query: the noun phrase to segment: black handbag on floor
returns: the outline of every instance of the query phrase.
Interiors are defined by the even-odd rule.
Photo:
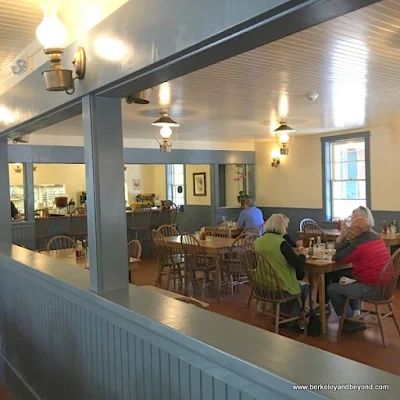
[[[319,318],[314,309],[311,309],[309,316],[308,326],[308,330],[307,331],[309,336],[318,337],[316,336],[321,336],[321,323]]]

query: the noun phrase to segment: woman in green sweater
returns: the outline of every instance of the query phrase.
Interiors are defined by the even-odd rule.
[[[301,294],[303,306],[308,295],[308,284],[300,284],[298,280],[304,279],[305,254],[306,248],[300,251],[304,254],[297,255],[284,237],[287,233],[287,223],[281,214],[273,214],[267,221],[265,225],[265,234],[256,240],[254,244],[255,249],[267,258],[275,270],[279,280],[282,291],[285,296],[289,296]],[[297,300],[282,304],[281,309],[282,313],[298,316],[302,313]],[[289,324],[291,328],[298,330],[298,325],[296,321],[294,324]]]

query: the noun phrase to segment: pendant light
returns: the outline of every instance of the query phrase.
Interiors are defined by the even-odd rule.
[[[171,152],[172,145],[178,138],[178,128],[180,125],[175,121],[169,117],[168,112],[162,112],[160,118],[152,123],[153,129],[153,136],[158,143],[159,143],[161,152]],[[173,128],[176,128],[175,133],[175,139],[172,143],[170,140],[173,133]],[[161,136],[161,141],[156,132],[156,127],[160,127],[159,136]]]
[[[289,126],[283,121],[281,121],[279,127],[274,131],[276,135],[276,141],[280,148],[280,154],[283,155],[288,155],[289,153],[289,149],[288,144],[290,140],[291,136],[289,135],[294,132],[295,132],[295,130]]]

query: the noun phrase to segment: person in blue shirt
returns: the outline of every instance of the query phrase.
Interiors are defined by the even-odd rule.
[[[260,229],[262,235],[264,232],[264,219],[262,211],[256,207],[255,201],[252,199],[247,199],[244,203],[244,210],[241,211],[237,224],[242,228],[248,228],[254,226]]]

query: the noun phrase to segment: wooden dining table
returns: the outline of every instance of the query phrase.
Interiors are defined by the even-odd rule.
[[[390,251],[391,246],[400,245],[400,233],[396,233],[390,234],[392,233],[383,234],[385,233],[379,233],[380,237],[382,238],[386,245],[389,251]],[[340,232],[338,229],[323,229],[324,232],[326,237],[327,241],[331,241],[335,242]],[[304,237],[305,233],[301,231],[296,232],[298,236],[301,241]]]
[[[343,264],[333,261],[322,260],[318,260],[311,258],[306,258],[305,271],[308,276],[311,287],[310,294],[310,306],[312,306],[312,289],[313,283],[318,283],[318,293],[320,309],[320,317],[322,334],[326,336],[327,330],[327,317],[325,309],[325,274],[331,272],[343,270],[347,269],[352,268],[352,264]]]
[[[222,259],[223,255],[227,253],[235,240],[234,238],[208,237],[203,241],[199,241],[201,246],[203,247],[207,255],[215,257],[216,263],[217,294],[217,298],[218,302],[220,301],[221,285],[221,269]],[[165,242],[168,246],[176,248],[181,248],[181,236],[164,237]],[[188,293],[188,272],[185,264],[184,275],[185,279],[184,280],[185,285],[184,290],[184,294],[187,295]]]

